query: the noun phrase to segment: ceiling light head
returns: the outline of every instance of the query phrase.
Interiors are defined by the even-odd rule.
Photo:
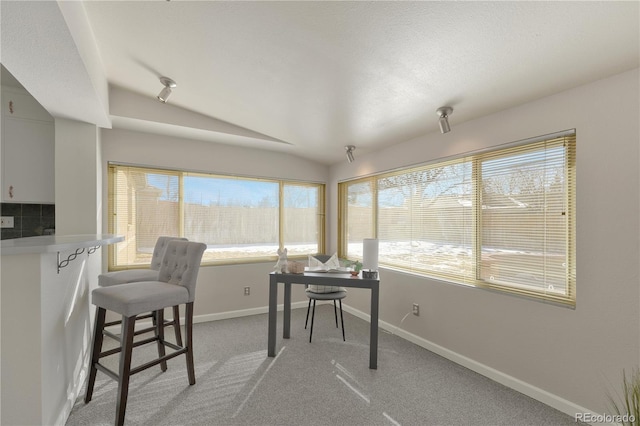
[[[355,160],[353,153],[353,152],[356,148],[356,147],[352,145],[347,145],[349,146],[345,146],[346,154],[348,162],[351,163]]]
[[[175,88],[177,85],[175,81],[170,78],[166,77],[160,77],[160,81],[164,86],[157,98],[161,103],[166,103],[168,99],[172,92],[172,88]]]
[[[441,107],[436,110],[436,112],[440,118],[439,119],[439,124],[441,133],[448,133],[451,129],[448,120],[449,115],[451,115],[453,111],[453,108],[445,106],[446,107]]]

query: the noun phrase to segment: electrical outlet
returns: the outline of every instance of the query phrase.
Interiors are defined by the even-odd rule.
[[[250,287],[246,286],[248,287],[244,287],[244,294],[245,296],[249,296],[250,294]]]
[[[14,228],[14,217],[12,216],[2,216],[0,222],[0,227],[3,228]]]
[[[413,315],[418,316],[419,316],[419,305],[416,303],[413,304],[413,309],[412,311]]]

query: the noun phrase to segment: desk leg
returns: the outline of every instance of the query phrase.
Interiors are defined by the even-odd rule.
[[[379,287],[375,285],[371,290],[371,305],[370,310],[371,314],[370,333],[370,369],[377,369],[378,341],[378,331]]]
[[[268,322],[268,357],[275,357],[276,353],[275,349],[276,343],[277,312],[277,287],[278,283],[275,276],[271,275],[270,277],[269,290],[269,299]]]
[[[283,325],[283,338],[287,339],[290,338],[290,334],[291,302],[291,283],[284,283],[284,302]]]

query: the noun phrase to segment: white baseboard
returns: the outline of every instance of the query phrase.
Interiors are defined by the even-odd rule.
[[[219,313],[203,315],[194,316],[194,323],[199,323],[211,321],[235,318],[268,313],[268,306],[263,307],[231,311]],[[308,306],[308,302],[304,301],[302,302],[294,302],[290,305],[292,309],[300,308]],[[285,306],[281,304],[277,306],[277,311],[283,311]]]
[[[415,335],[387,322],[380,320],[379,327],[397,336],[405,339],[413,343],[495,381],[554,408],[570,416],[575,419],[576,413],[584,413],[593,416],[598,416],[594,412],[565,399],[488,366],[436,344],[419,336]],[[370,323],[370,315],[344,304],[343,309],[347,312]]]

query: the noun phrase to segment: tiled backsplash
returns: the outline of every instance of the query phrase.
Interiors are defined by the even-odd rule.
[[[14,219],[14,228],[1,228],[1,240],[8,239],[44,235],[53,233],[55,228],[55,204],[29,204],[7,203],[1,203],[0,216],[12,216]]]

